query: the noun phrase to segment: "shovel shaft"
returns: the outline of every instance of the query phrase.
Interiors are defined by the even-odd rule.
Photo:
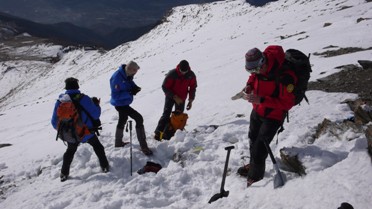
[[[225,150],[227,150],[227,154],[224,168],[223,176],[221,186],[220,192],[222,193],[226,192],[224,190],[225,181],[227,173],[229,158],[231,150],[232,148],[233,150],[234,146],[228,146],[230,147],[225,147]]]
[[[283,186],[285,184],[285,180],[284,176],[280,171],[276,161],[274,157],[271,149],[269,145],[265,139],[264,142],[264,143],[267,150],[269,154],[273,164],[274,168],[276,172],[276,176],[274,178],[274,188],[277,188]]]

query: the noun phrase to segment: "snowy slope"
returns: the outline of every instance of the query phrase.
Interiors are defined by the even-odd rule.
[[[0,112],[0,144],[9,143],[13,145],[0,149],[0,173],[2,190],[6,192],[0,202],[0,208],[113,208],[327,208],[337,208],[343,200],[349,202],[356,208],[368,208],[372,194],[370,189],[372,168],[366,150],[367,145],[365,136],[357,133],[345,133],[341,139],[326,134],[309,145],[316,126],[325,118],[335,121],[343,120],[352,114],[346,104],[340,104],[346,99],[355,99],[357,95],[342,93],[326,93],[318,91],[309,91],[308,96],[312,105],[303,104],[292,109],[290,113],[290,122],[285,124],[285,131],[279,135],[279,144],[271,143],[275,157],[279,157],[279,150],[284,147],[295,147],[300,150],[308,174],[304,177],[285,171],[288,181],[283,188],[273,190],[272,177],[276,174],[268,157],[265,178],[247,190],[245,180],[235,174],[238,167],[247,162],[249,145],[247,134],[251,107],[245,100],[231,101],[230,97],[243,87],[249,75],[244,69],[244,55],[247,50],[254,47],[263,48],[271,44],[283,45],[286,49],[297,48],[307,53],[324,52],[326,46],[369,48],[372,44],[371,32],[372,4],[362,0],[336,0],[320,1],[290,0],[273,2],[261,8],[255,8],[241,0],[232,0],[207,4],[176,7],[164,23],[136,41],[124,44],[102,55],[95,51],[78,50],[65,54],[59,62],[47,68],[48,70],[30,82],[25,78],[29,85],[6,100]],[[103,130],[100,139],[104,146],[112,169],[108,174],[101,174],[97,159],[89,145],[84,144],[79,147],[71,167],[71,179],[63,183],[58,180],[65,146],[59,141],[55,142],[55,132],[49,123],[55,100],[64,87],[64,79],[70,76],[78,77],[83,93],[101,98]],[[134,79],[143,90],[136,96],[132,106],[144,116],[149,145],[155,152],[154,156],[146,157],[138,150],[139,146],[134,133],[133,142],[133,170],[137,171],[149,160],[159,163],[164,167],[158,174],[148,173],[141,176],[135,172],[130,176],[130,157],[129,148],[118,149],[113,147],[115,129],[118,117],[113,107],[109,104],[110,92],[108,79],[119,65],[133,59],[142,67]],[[170,142],[158,142],[151,139],[152,133],[162,112],[164,97],[161,86],[165,73],[176,66],[181,59],[187,59],[197,76],[198,84],[196,99],[190,112],[187,131],[179,131]],[[358,59],[370,59],[372,54],[371,50],[327,58],[312,55],[313,71],[311,81],[339,71],[335,67],[346,64],[356,64]],[[219,192],[226,152],[223,147],[235,145],[231,153],[229,166],[231,170],[226,180],[225,189],[230,191],[230,196],[211,204],[207,203],[211,196]],[[173,162],[174,153],[181,153],[181,162]],[[208,125],[220,125],[215,130]],[[357,23],[358,17],[367,19]],[[125,139],[129,141],[129,134],[125,132]],[[327,28],[324,23],[332,23]],[[235,117],[242,113],[244,117]]]

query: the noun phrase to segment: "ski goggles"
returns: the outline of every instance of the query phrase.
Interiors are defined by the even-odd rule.
[[[265,63],[265,59],[263,58],[259,59],[261,60],[255,61],[246,61],[245,66],[246,71],[250,73],[258,73],[261,69],[262,68],[264,63]]]

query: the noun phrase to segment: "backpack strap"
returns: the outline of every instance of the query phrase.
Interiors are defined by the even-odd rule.
[[[92,122],[94,124],[95,119],[94,119],[88,111],[80,104],[80,100],[86,95],[82,94],[78,94],[76,95],[75,95],[71,98],[74,104],[77,108],[79,112],[84,111],[84,112]],[[94,127],[93,131],[98,135],[96,136],[100,136],[99,131],[98,132],[99,128],[100,127]],[[81,118],[81,115],[80,116]]]

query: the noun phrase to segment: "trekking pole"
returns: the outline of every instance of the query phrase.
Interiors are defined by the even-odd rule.
[[[223,197],[227,197],[229,195],[229,191],[225,191],[224,188],[225,180],[226,178],[228,165],[230,153],[231,149],[234,149],[234,146],[228,146],[230,147],[225,147],[225,150],[227,150],[227,155],[225,164],[224,169],[222,181],[221,186],[220,193],[218,193],[212,196],[208,203],[210,204],[211,203]]]
[[[130,139],[130,171],[132,177],[132,121],[130,120],[127,122],[129,123]]]
[[[285,178],[284,174],[281,173],[274,157],[271,149],[269,145],[265,139],[264,141],[263,141],[268,152],[272,161],[274,168],[276,171],[276,175],[274,177],[274,189],[283,186],[285,183]]]

